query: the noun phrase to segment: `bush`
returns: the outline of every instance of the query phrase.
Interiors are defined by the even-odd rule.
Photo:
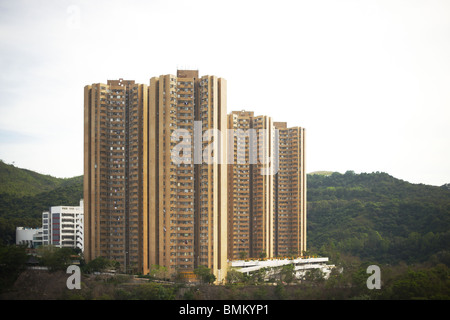
[[[90,261],[84,266],[83,267],[83,271],[88,273],[97,272],[102,272],[109,269],[116,269],[118,266],[116,261],[106,259],[106,258],[100,256]]]
[[[38,248],[38,255],[40,256],[40,260],[41,264],[48,267],[50,271],[54,272],[59,270],[62,271],[66,271],[67,267],[71,264],[72,260],[71,256],[76,253],[70,248],[60,248],[52,246],[42,246]]]
[[[132,293],[133,299],[144,300],[175,300],[175,287],[167,287],[163,285],[155,283],[149,283],[147,284],[143,284],[137,287]]]
[[[7,246],[0,246],[0,293],[8,288],[13,285],[20,273],[24,268],[28,257],[26,253],[25,247],[21,246],[9,245]]]

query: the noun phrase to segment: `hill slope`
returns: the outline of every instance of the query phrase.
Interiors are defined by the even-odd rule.
[[[423,262],[432,259],[450,264],[450,189],[410,183],[395,178],[385,173],[369,173],[356,174],[350,171],[344,174],[326,172],[308,175],[308,213],[307,217],[308,243],[308,250],[330,257],[337,252],[348,253],[366,260],[376,261],[382,263],[396,263],[402,261],[408,263]],[[2,184],[0,191],[0,242],[13,243],[15,238],[15,226],[37,227],[41,225],[41,213],[51,206],[64,205],[78,205],[83,195],[83,176],[66,179],[61,179],[38,174],[31,171],[17,168],[0,162],[0,180]]]
[[[450,190],[421,184],[412,184],[395,178],[385,173],[357,174],[350,171],[344,174],[334,173],[328,176],[318,175],[308,175],[308,248],[327,254],[333,252],[346,252],[364,259],[386,263],[396,263],[402,261],[409,263],[422,262],[435,259],[448,264],[450,260]]]
[[[4,163],[0,160],[0,243],[15,243],[15,229],[17,226],[34,227],[41,227],[41,214],[51,206],[65,205],[69,206],[74,205],[79,205],[79,201],[83,198],[83,176],[66,179],[52,177],[47,175],[43,175],[29,170],[18,168]]]
[[[18,168],[13,165],[7,164],[0,160],[0,194],[9,194],[18,196],[33,195],[46,191],[52,190],[56,187],[61,184],[64,179],[60,179],[47,175],[43,175],[30,170]]]

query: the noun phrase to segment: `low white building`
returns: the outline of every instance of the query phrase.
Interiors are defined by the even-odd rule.
[[[42,241],[44,245],[52,245],[56,247],[80,248],[84,252],[83,224],[84,216],[84,209],[83,200],[80,200],[80,206],[51,206],[49,211],[43,212],[42,217]]]
[[[254,260],[245,261],[245,260],[230,261],[230,266],[243,273],[249,274],[262,268],[267,268],[266,280],[280,272],[281,268],[285,265],[294,264],[295,275],[297,279],[301,279],[308,271],[319,270],[323,273],[324,278],[327,279],[335,265],[327,265],[329,259],[326,257],[322,257],[318,258],[307,258],[285,259],[276,259]]]
[[[42,233],[42,228],[34,228],[20,227],[16,227],[16,245],[26,245],[30,248],[32,248],[38,245],[43,244],[38,242],[39,241],[39,237]]]

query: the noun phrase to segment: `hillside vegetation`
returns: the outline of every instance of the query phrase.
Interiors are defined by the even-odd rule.
[[[436,259],[450,266],[450,190],[444,186],[438,187],[420,184],[413,184],[393,177],[386,173],[363,173],[359,174],[349,171],[343,174],[325,171],[308,174],[308,198],[307,231],[308,251],[332,257],[335,253],[345,253],[358,257],[363,260],[394,264],[402,261],[408,264]],[[66,179],[57,178],[8,165],[0,161],[0,240],[4,243],[14,243],[15,226],[39,227],[41,223],[41,214],[51,206],[66,205],[78,205],[83,195],[83,176]]]
[[[325,255],[332,255],[337,252],[350,254],[364,260],[392,264],[403,262],[408,264],[425,262],[433,259],[450,265],[450,190],[443,187],[437,187],[420,184],[412,184],[395,178],[385,173],[357,174],[349,170],[346,174],[335,173],[328,175],[308,175],[308,243],[309,249]]]
[[[308,189],[307,238],[308,253],[330,257],[330,262],[337,266],[329,280],[323,282],[319,277],[314,281],[298,283],[292,286],[279,285],[275,287],[263,286],[252,287],[247,284],[223,287],[192,287],[192,291],[177,292],[177,287],[168,287],[164,289],[156,284],[125,291],[120,288],[103,287],[99,290],[97,281],[92,282],[85,291],[77,292],[78,296],[62,296],[49,289],[43,294],[42,298],[125,299],[143,298],[141,290],[149,294],[144,298],[155,298],[154,293],[170,293],[171,298],[197,299],[294,299],[450,299],[450,191],[448,186],[436,187],[420,184],[412,184],[395,178],[385,173],[365,173],[359,174],[349,171],[344,174],[323,171],[308,175]],[[83,176],[61,179],[35,173],[0,163],[0,178],[2,182],[0,193],[0,266],[9,266],[11,270],[0,269],[0,287],[11,287],[17,277],[24,258],[19,247],[4,245],[15,243],[15,230],[16,226],[41,227],[41,214],[51,206],[64,205],[78,205],[83,193]],[[368,264],[379,264],[382,274],[382,290],[368,290],[366,286]],[[24,286],[20,279],[9,293],[20,298],[26,298],[28,293],[42,293],[42,280],[40,275],[33,283],[27,277],[24,282],[40,284],[35,288]],[[97,291],[102,295],[91,295]],[[17,261],[16,265],[7,261]]]
[[[11,164],[7,164],[0,160],[0,194],[8,194],[18,196],[34,195],[46,191],[50,191],[61,184],[65,179],[60,179],[47,175],[40,174],[30,170],[18,168]]]
[[[63,205],[72,206],[79,205],[79,201],[83,198],[83,177],[81,176],[66,179],[53,177],[48,175],[43,175],[29,170],[18,168],[0,161],[0,243],[8,244],[15,243],[15,228],[19,226],[36,228],[41,226],[41,216],[43,211],[48,210],[50,206],[56,206]]]

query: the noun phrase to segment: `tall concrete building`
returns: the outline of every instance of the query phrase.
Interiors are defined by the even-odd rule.
[[[151,77],[149,85],[121,79],[84,86],[84,252],[87,262],[100,256],[118,261],[124,271],[135,271],[147,274],[154,265],[166,267],[169,275],[192,274],[194,269],[203,266],[210,268],[219,283],[226,277],[228,261],[248,257],[254,258],[279,256],[294,253],[301,254],[306,248],[306,176],[304,166],[304,128],[287,128],[286,123],[273,122],[271,117],[246,111],[233,112],[227,116],[227,84],[225,79],[210,75],[201,76],[197,70],[178,70],[176,75],[170,74]],[[229,128],[242,133],[229,135]]]
[[[265,257],[270,258],[278,256],[295,255],[301,255],[306,249],[306,182],[305,159],[305,130],[299,127],[287,128],[286,122],[273,122],[269,116],[255,116],[253,111],[233,111],[228,116],[228,127],[234,131],[230,132],[228,182],[229,201],[228,214],[228,256],[230,260]]]
[[[219,281],[225,277],[227,268],[227,252],[226,221],[227,203],[226,164],[223,160],[226,154],[221,147],[226,145],[226,135],[221,135],[219,131],[226,129],[226,80],[215,76],[199,76],[198,71],[192,70],[178,70],[177,75],[166,75],[151,78],[149,95],[150,131],[150,156],[149,163],[150,187],[149,191],[150,215],[150,230],[155,230],[150,236],[150,263],[167,267],[171,273],[190,271],[199,266],[205,266],[211,269]]]
[[[273,197],[274,177],[276,170],[276,159],[274,145],[276,143],[274,133],[272,118],[268,116],[258,116],[254,118],[253,126],[256,131],[257,138],[254,142],[257,144],[254,148],[256,162],[253,168],[252,196],[253,200],[252,234],[253,238],[252,245],[252,257],[258,256],[263,257],[272,258],[274,253],[273,249],[274,233],[273,223],[274,205]]]
[[[148,166],[146,158],[148,157],[148,90],[147,85],[135,83],[135,80],[108,80],[106,84],[100,83],[85,86],[84,91],[84,171],[85,249],[84,254],[87,262],[100,256],[118,261],[124,270],[144,271],[147,265],[148,252],[146,248],[148,233],[148,211],[147,198],[143,195],[148,193]]]
[[[85,256],[88,261],[100,256],[118,261],[124,269],[148,273],[152,265],[158,265],[168,268],[169,274],[190,273],[199,266],[206,266],[212,270],[218,281],[222,281],[226,276],[227,264],[227,174],[222,147],[226,145],[226,135],[221,135],[219,131],[226,129],[226,80],[215,76],[200,76],[196,70],[178,70],[176,75],[165,75],[150,78],[150,85],[137,84],[131,80],[108,80],[107,84],[93,84],[85,87],[85,166],[84,170],[85,232]]]
[[[84,251],[84,242],[83,238],[84,228],[84,223],[83,219],[84,215],[84,201],[80,200],[80,206],[54,206],[50,207],[49,211],[44,211],[42,214],[42,245],[51,245],[62,248],[66,247],[69,248],[78,248],[82,251]]]
[[[253,112],[245,111],[233,112],[228,115],[228,127],[231,131],[228,137],[229,141],[228,158],[228,240],[228,259],[235,260],[250,257],[252,256],[252,207],[252,181],[253,171],[250,162],[250,143],[252,138],[250,135],[254,114]]]
[[[248,257],[256,258],[273,256],[273,245],[274,235],[273,222],[274,204],[273,199],[275,166],[275,142],[274,129],[271,117],[265,116],[255,116],[253,111],[234,111],[228,115],[229,141],[228,157],[229,161],[228,171],[229,197],[228,217],[229,221],[228,257],[232,260]]]
[[[300,127],[294,127],[288,128],[286,122],[274,122],[274,126],[278,132],[278,171],[274,178],[274,205],[275,209],[274,214],[274,254],[277,256],[302,255],[306,248],[306,214],[307,212],[305,156],[305,129]]]

